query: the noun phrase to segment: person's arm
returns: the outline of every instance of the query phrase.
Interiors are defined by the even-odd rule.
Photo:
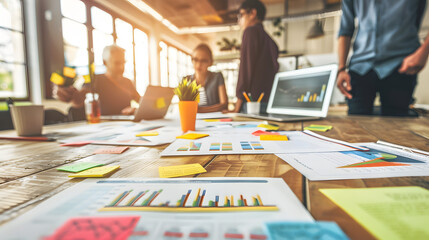
[[[201,113],[214,112],[226,110],[228,105],[228,100],[227,96],[226,89],[225,85],[220,85],[218,86],[219,98],[220,103],[212,105],[208,106],[204,106],[198,107],[198,112]]]
[[[351,44],[351,39],[354,33],[355,29],[355,12],[352,0],[342,0],[342,12],[340,28],[338,40],[338,60],[339,62],[337,80],[337,86],[340,91],[344,95],[350,100],[353,96],[350,94],[351,88],[350,76],[347,70],[347,60]]]
[[[345,95],[348,99],[352,99],[352,95],[350,94],[351,88],[350,76],[346,68],[346,64],[349,51],[351,42],[351,37],[347,36],[340,36],[338,40],[338,52],[339,62],[338,71],[337,82],[337,86],[343,95]]]
[[[59,100],[64,102],[71,103],[71,106],[75,108],[82,108],[84,105],[85,95],[89,92],[89,88],[83,87],[80,91],[76,89],[76,88],[72,86],[66,87],[60,87],[56,85],[54,85],[53,90],[53,94],[55,98]]]
[[[399,70],[400,73],[403,73],[411,75],[417,74],[419,72],[424,68],[427,62],[429,54],[429,32],[424,42],[415,52],[408,56],[404,59],[401,66]]]

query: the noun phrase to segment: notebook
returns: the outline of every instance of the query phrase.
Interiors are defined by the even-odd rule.
[[[337,70],[337,65],[324,65],[326,66],[314,67],[291,71],[277,73],[275,77],[268,104],[266,114],[239,114],[240,116],[284,122],[289,121],[296,121],[316,119],[326,117],[336,80]]]
[[[144,96],[140,98],[139,108],[135,110],[134,115],[102,115],[100,118],[103,120],[128,120],[137,122],[143,120],[163,119],[166,114],[174,94],[173,88],[157,86],[153,86],[149,85],[146,90]]]

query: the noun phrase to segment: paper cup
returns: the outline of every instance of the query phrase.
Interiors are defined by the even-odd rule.
[[[247,107],[247,114],[259,114],[260,112],[260,102],[249,102],[245,103],[247,104],[246,109]]]
[[[13,124],[18,136],[33,136],[42,134],[42,130],[44,119],[44,109],[42,105],[29,105],[25,106],[12,106],[10,107],[12,118]]]

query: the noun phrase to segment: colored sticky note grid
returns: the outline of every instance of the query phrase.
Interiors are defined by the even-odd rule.
[[[188,164],[184,165],[173,166],[163,167],[159,167],[159,174],[161,178],[165,178],[176,177],[191,175],[206,172],[206,170],[199,164]]]
[[[231,151],[233,150],[232,145],[232,143],[222,143],[222,151]]]
[[[56,169],[60,171],[72,172],[74,173],[89,169],[100,166],[103,166],[104,164],[99,163],[83,162],[79,162],[81,163],[76,163],[58,168]]]
[[[127,150],[130,147],[116,147],[112,148],[107,148],[99,149],[94,152],[94,154],[120,154]]]
[[[128,239],[132,234],[134,229],[138,222],[140,218],[139,216],[117,216],[113,217],[90,217],[74,218],[70,219],[59,228],[55,232],[53,235],[43,238],[46,240],[63,239],[61,238],[74,239],[111,239],[113,235],[115,239],[121,240]]]
[[[111,173],[112,173],[120,168],[120,166],[100,166],[102,167],[97,167],[74,174],[68,176],[70,177],[104,177]]]
[[[145,132],[141,132],[135,135],[136,137],[149,136],[157,136],[160,134],[156,131],[143,131]]]
[[[199,151],[201,147],[202,144],[200,143],[193,143],[193,141],[190,145],[190,149],[188,150],[193,151]]]
[[[253,141],[251,142],[250,142],[252,147],[253,147],[254,150],[264,150],[264,149],[260,142],[258,141]]]
[[[220,143],[211,143],[209,151],[219,151],[220,149]]]
[[[243,141],[240,142],[242,149],[243,150],[252,150],[252,148],[249,142]]]
[[[269,130],[277,130],[280,128],[277,126],[266,124],[260,124],[256,127],[261,127],[266,129]]]
[[[209,136],[209,134],[192,133],[191,133],[189,133],[179,136],[175,137],[177,138],[182,139],[197,139]]]
[[[156,100],[156,108],[159,109],[166,107],[165,99],[162,97],[158,98]]]
[[[263,141],[288,141],[288,139],[286,135],[260,135],[260,140]]]

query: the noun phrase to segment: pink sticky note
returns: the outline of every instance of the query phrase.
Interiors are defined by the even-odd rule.
[[[135,227],[139,220],[140,216],[118,216],[114,217],[92,217],[74,218],[70,219],[59,228],[58,228],[54,234],[44,239],[46,240],[63,239],[80,239],[84,240],[107,239],[113,239],[124,240],[129,238],[132,234]]]
[[[232,118],[225,118],[223,119],[219,119],[219,122],[232,122]]]
[[[266,135],[279,135],[279,133],[277,132],[269,132],[261,130],[258,130],[254,132],[251,134],[255,136]]]
[[[82,141],[78,142],[75,142],[60,144],[60,146],[73,146],[77,147],[84,146],[88,144],[90,144],[94,141]]]
[[[127,150],[130,147],[116,147],[112,148],[107,148],[99,149],[94,152],[94,154],[120,154]]]

